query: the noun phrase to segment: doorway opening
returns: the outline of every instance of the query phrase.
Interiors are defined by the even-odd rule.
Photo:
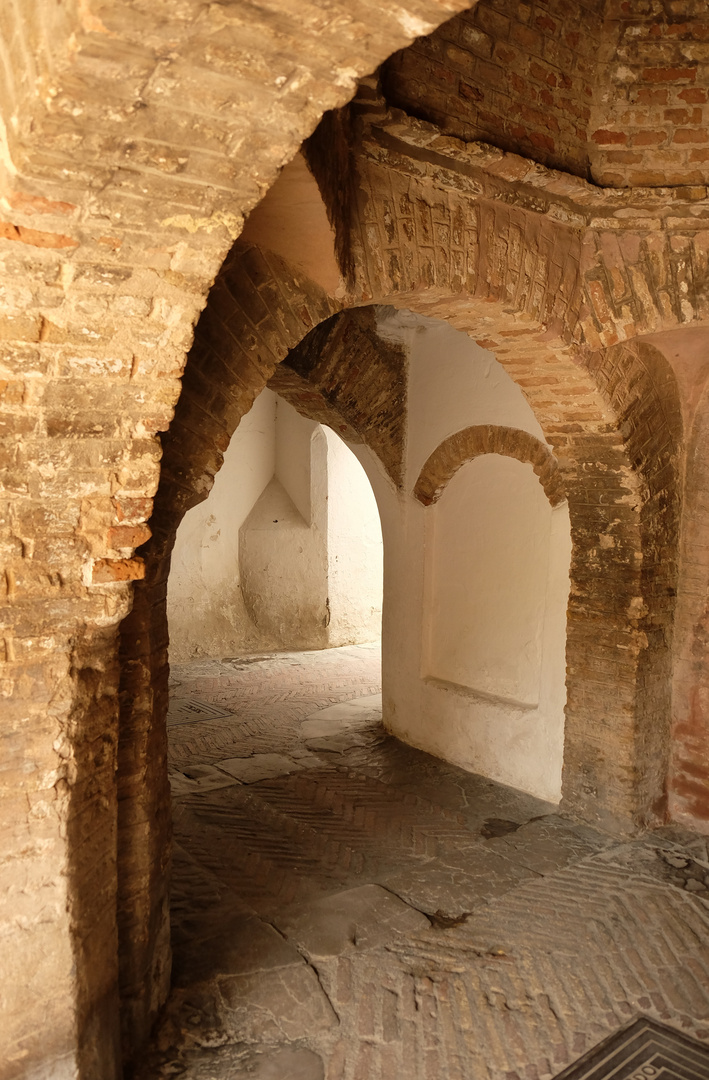
[[[168,612],[171,662],[287,650],[314,649],[376,641],[381,637],[383,540],[376,501],[368,477],[355,455],[333,431],[299,414],[290,404],[267,388],[260,394],[234,434],[208,500],[189,510],[178,530],[168,586]]]

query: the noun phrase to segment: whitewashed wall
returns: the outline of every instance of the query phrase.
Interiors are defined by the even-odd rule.
[[[370,483],[358,459],[334,433],[301,416],[287,403],[266,389],[236,430],[209,498],[186,515],[178,532],[168,589],[171,659],[177,661],[203,655],[216,656],[282,648],[319,648],[376,639],[381,631],[382,545],[379,515]]]
[[[555,802],[560,799],[565,697],[565,641],[571,540],[567,506],[552,510],[530,466],[498,455],[486,455],[464,466],[452,479],[439,502],[425,509],[408,494],[399,499],[394,557],[387,551],[383,648],[385,725],[397,737],[461,766]],[[386,309],[379,315],[382,332],[406,345],[410,356],[407,443],[407,489],[411,492],[425,460],[446,437],[463,428],[480,424],[496,424],[524,430],[543,440],[543,433],[525,397],[490,353],[444,323]]]

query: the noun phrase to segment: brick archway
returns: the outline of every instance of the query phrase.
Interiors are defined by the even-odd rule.
[[[290,380],[291,393],[303,393],[314,368],[279,372],[278,365],[311,333],[346,308],[385,303],[444,319],[492,351],[526,395],[554,452],[571,514],[573,548],[567,646],[568,671],[564,805],[569,812],[617,829],[641,825],[662,815],[669,740],[669,684],[672,600],[676,571],[678,433],[659,406],[659,368],[625,347],[590,350],[583,329],[588,310],[582,286],[582,243],[579,231],[519,206],[494,204],[368,160],[361,167],[362,198],[352,244],[358,274],[348,300],[335,300],[274,255],[238,241],[220,273],[198,327],[173,425],[165,439],[162,474],[151,525],[153,537],[143,549],[147,579],[136,586],[134,608],[123,628],[125,765],[122,776],[126,857],[121,868],[124,995],[140,995],[147,964],[155,964],[165,920],[165,884],[149,880],[169,826],[163,822],[135,843],[135,820],[153,820],[165,794],[163,719],[166,709],[167,635],[165,600],[170,548],[183,513],[206,496],[232,432],[268,380]],[[371,445],[379,424],[356,418],[356,395],[342,405],[341,416]],[[321,401],[329,408],[334,386],[326,381],[337,368],[325,364]],[[133,761],[149,753],[149,771],[137,786]],[[131,926],[152,925],[150,936],[136,942]],[[657,530],[662,530],[665,560],[655,560]],[[668,598],[657,617],[655,599],[659,593]],[[393,480],[397,476],[393,459],[385,463]]]
[[[461,430],[443,441],[433,452],[424,464],[415,485],[413,495],[426,507],[437,502],[455,473],[466,463],[486,454],[498,454],[531,464],[552,507],[560,505],[565,498],[558,462],[548,447],[538,439],[525,431],[500,425],[479,425]]]
[[[57,797],[51,819],[30,825],[34,847],[21,851],[29,882],[43,882],[51,864],[56,918],[45,936],[32,935],[37,957],[47,942],[61,941],[65,956],[53,999],[68,1002],[56,1025],[84,1072],[94,1067],[90,1017],[108,1038],[111,1020],[99,1018],[100,1001],[112,1017],[113,913],[93,903],[96,884],[109,897],[114,889],[115,626],[131,602],[130,578],[141,572],[131,550],[142,541],[159,465],[157,434],[169,421],[194,320],[242,218],[325,107],[339,104],[351,94],[354,77],[461,5],[455,0],[422,0],[402,22],[402,8],[366,3],[370,17],[359,23],[334,6],[332,22],[300,22],[290,37],[298,47],[296,75],[261,86],[261,43],[267,66],[272,38],[255,14],[257,109],[240,108],[232,92],[249,88],[224,48],[242,29],[223,25],[223,5],[211,5],[195,30],[189,18],[161,23],[144,12],[134,33],[117,5],[102,5],[100,16],[83,4],[74,26],[72,5],[44,5],[39,21],[15,4],[7,17],[14,48],[7,100],[7,200],[2,229],[15,284],[1,327],[13,358],[3,420],[12,434],[7,477],[12,509],[7,527],[9,630],[4,647],[15,689],[12,711],[24,734],[13,745],[13,762],[28,799]],[[653,377],[634,354],[603,351],[635,335],[707,317],[707,237],[698,190],[602,199],[581,185],[516,158],[440,139],[434,149],[441,183],[447,161],[472,199],[491,198],[480,218],[500,240],[481,249],[490,306],[469,311],[477,333],[506,354],[505,362],[545,415],[558,456],[574,474],[580,506],[587,488],[599,514],[586,539],[594,575],[605,565],[602,544],[616,544],[620,532],[643,566],[630,562],[626,615],[634,635],[615,644],[641,653],[659,680],[672,606],[677,453],[661,468],[662,455],[644,422],[634,427],[633,371],[653,401]],[[151,602],[141,586],[136,602],[142,648],[125,656],[124,699],[135,694],[135,722],[125,715],[121,749],[122,799],[121,873],[131,864],[136,897],[163,868],[145,845],[159,796],[145,795],[152,773],[140,764],[140,753],[159,754],[160,728],[149,720],[165,689],[150,667],[162,633],[159,588]],[[421,257],[400,243],[401,266],[416,258],[422,275],[409,286],[424,306],[438,304],[468,329],[456,281],[469,275],[453,233],[442,219],[431,238],[421,235]],[[588,347],[588,354],[569,353],[571,367],[579,356],[604,400],[620,399],[611,411],[559,419],[543,396],[562,352],[544,350],[551,341]],[[192,475],[176,472],[154,517],[156,544],[168,549],[173,509],[203,495],[216,462],[207,447],[195,495]],[[214,398],[176,433],[211,432],[222,386],[190,362],[190,372]],[[125,925],[137,941],[165,923],[159,886],[155,897]],[[597,492],[619,476],[617,525],[609,519]],[[10,1034],[37,1052],[37,1012]],[[592,438],[615,459],[616,472],[593,471]],[[556,241],[566,226],[584,237],[581,255]],[[19,930],[9,946],[16,963],[31,956]],[[546,293],[536,271],[541,258],[555,263]],[[638,724],[635,743],[644,754],[645,739],[655,719]],[[219,61],[206,77],[203,56],[215,45]],[[421,174],[430,166],[419,144],[412,171]],[[486,188],[467,167],[486,160]],[[664,704],[653,688],[650,716],[662,718]],[[662,595],[659,623],[642,613]],[[205,123],[202,92],[208,81],[212,119]],[[583,454],[573,424],[589,425]],[[406,289],[397,284],[384,293],[404,304]],[[555,215],[558,227],[539,226],[534,215]],[[578,566],[583,594],[598,587]],[[74,1011],[88,1045],[76,1047]],[[26,751],[36,766],[31,778],[22,771]],[[648,687],[640,662],[636,665],[635,686]],[[131,979],[146,981],[146,970],[136,964]],[[437,268],[436,259],[448,249],[448,266]],[[529,181],[515,196],[514,185],[521,176]],[[612,442],[619,422],[623,445]]]
[[[376,348],[372,310],[355,310],[331,317],[339,305],[277,256],[237,242],[219,277],[199,324],[173,423],[163,442],[161,482],[154,501],[150,540],[140,549],[146,573],[135,585],[133,609],[121,625],[121,738],[119,742],[119,957],[124,1020],[131,1039],[142,1039],[152,1010],[146,995],[161,973],[167,973],[168,911],[166,852],[170,830],[166,754],[168,639],[166,596],[171,553],[179,523],[187,510],[207,497],[234,429],[268,383],[308,417],[329,423],[353,442],[367,442],[394,484],[400,483],[403,454],[402,427],[398,410],[404,394],[402,349],[395,345]],[[346,359],[366,358],[376,392],[368,398],[359,369]],[[147,928],[137,936],[135,925]]]
[[[669,434],[652,373],[637,355],[621,347],[593,355],[561,340],[564,312],[558,310],[560,279],[565,278],[571,312],[579,276],[554,255],[553,228],[535,220],[526,235],[538,254],[549,244],[547,280],[517,291],[522,311],[497,299],[503,278],[492,263],[500,250],[525,265],[521,212],[480,208],[475,242],[485,269],[464,281],[458,274],[445,284],[451,267],[461,263],[450,255],[442,271],[431,261],[427,280],[421,261],[396,280],[383,271],[386,259],[376,244],[375,222],[368,223],[368,260],[361,260],[356,296],[443,317],[491,349],[527,395],[559,463],[559,473],[568,496],[574,542],[569,630],[568,748],[565,795],[566,808],[595,821],[637,824],[661,812],[668,746],[666,701],[659,697],[650,713],[642,696],[641,671],[659,671],[655,686],[668,674],[671,603],[664,608],[662,626],[646,622],[656,590],[670,594],[676,565],[673,549],[676,520],[676,431]],[[183,510],[207,495],[220,447],[250,402],[319,312],[327,318],[335,305],[273,257],[237,244],[199,326],[185,396],[165,447],[164,478],[157,498],[153,540],[144,551],[157,568],[159,552],[166,553]],[[438,223],[430,195],[418,208],[430,235],[453,236],[463,208],[445,191]],[[407,232],[396,216],[418,212],[410,193],[397,201],[381,199],[379,208],[390,234]],[[648,562],[659,512],[663,514],[666,560]],[[571,263],[580,255],[572,236],[564,248]],[[407,264],[402,254],[397,262],[389,249],[389,267]],[[601,640],[589,663],[589,641]],[[548,297],[557,307],[556,315],[544,307]],[[556,323],[556,336],[539,314]],[[472,267],[472,251],[460,250]],[[370,193],[365,214],[376,204]],[[648,425],[654,424],[654,439],[648,440]],[[637,715],[642,701],[646,719]]]

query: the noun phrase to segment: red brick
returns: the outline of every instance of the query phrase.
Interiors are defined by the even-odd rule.
[[[646,81],[651,83],[674,82],[694,82],[696,78],[697,69],[693,67],[684,67],[682,68],[648,68],[643,71],[642,78]]]
[[[7,200],[12,207],[26,214],[40,213],[49,214],[60,214],[65,215],[73,213],[77,208],[75,204],[56,200],[51,200],[41,196],[31,195],[25,192],[17,191],[7,193]]]
[[[138,525],[125,525],[115,526],[109,529],[108,537],[111,548],[136,548],[147,542],[150,538],[151,534],[150,528],[145,524]]]
[[[547,31],[552,34],[556,34],[558,31],[558,24],[546,14],[536,16],[535,24],[540,31]]]
[[[665,88],[660,88],[640,87],[634,95],[635,100],[642,104],[655,105],[663,105],[668,103],[668,90]]]
[[[668,132],[661,130],[648,130],[637,132],[631,136],[631,146],[645,146],[658,145],[666,141],[668,137]]]
[[[708,93],[706,89],[698,87],[693,87],[682,90],[678,95],[678,97],[690,103],[701,104],[706,103],[708,98]]]
[[[627,143],[627,137],[626,133],[619,131],[614,131],[606,129],[599,129],[592,133],[591,138],[594,142],[600,145],[623,144]]]
[[[552,72],[548,71],[540,64],[536,61],[532,61],[529,66],[529,70],[532,77],[540,81],[545,82],[549,87],[557,87],[557,76]]]
[[[509,35],[510,40],[528,52],[537,55],[541,54],[543,46],[543,39],[541,34],[532,28],[520,23],[512,23]]]
[[[529,137],[532,144],[537,148],[553,152],[555,148],[555,142],[551,137],[537,132],[532,132]]]
[[[119,559],[115,560],[105,559],[98,560],[93,564],[92,579],[94,584],[101,584],[139,580],[145,578],[145,564],[143,558],[134,557],[130,559]]]
[[[480,101],[484,100],[484,93],[477,87],[465,82],[464,80],[460,80],[459,87],[459,93],[462,98],[471,101]]]
[[[638,164],[642,162],[643,158],[641,154],[623,150],[624,151],[611,151],[606,154],[606,160],[612,164]]]
[[[675,143],[685,144],[692,143],[706,143],[709,139],[709,133],[707,129],[687,128],[681,128],[675,131],[672,141]]]
[[[40,248],[59,249],[77,247],[80,242],[68,236],[35,230],[0,220],[0,238],[16,241]]]

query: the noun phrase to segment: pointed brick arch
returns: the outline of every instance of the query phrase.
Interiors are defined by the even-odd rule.
[[[568,630],[569,672],[565,798],[568,809],[608,825],[645,821],[661,811],[668,725],[665,697],[659,692],[669,661],[669,627],[650,634],[645,613],[655,606],[655,592],[663,587],[669,598],[676,560],[650,563],[654,524],[647,478],[668,442],[664,417],[650,406],[659,399],[651,376],[622,349],[597,355],[581,351],[561,336],[575,318],[579,250],[572,235],[563,245],[555,236],[555,224],[512,208],[481,207],[471,216],[463,198],[448,191],[417,195],[417,181],[375,167],[362,225],[367,237],[367,260],[361,260],[356,300],[375,300],[443,317],[490,348],[527,395],[559,463],[559,473],[568,496],[574,544]],[[166,550],[184,508],[206,496],[217,461],[214,440],[224,439],[253,399],[254,388],[265,383],[320,310],[326,317],[336,305],[321,293],[304,305],[310,286],[272,256],[237,246],[197,331],[194,356],[196,377],[187,374],[184,412],[200,420],[188,422],[189,439],[180,434],[166,441],[163,485],[155,504],[168,510],[164,520],[155,520],[153,551]],[[656,442],[635,455],[631,444],[646,442],[650,415],[657,419]],[[664,469],[657,466],[671,490],[676,472],[671,454]],[[659,691],[651,710],[641,688],[650,682]],[[672,551],[674,518],[665,530],[668,551]],[[221,412],[210,420],[203,401],[212,392],[210,408]],[[204,368],[218,373],[219,387],[202,374]],[[663,751],[651,769],[650,758],[659,745]],[[282,310],[279,298],[296,299]],[[671,623],[671,602],[663,617]],[[232,384],[224,376],[232,364]]]
[[[163,969],[168,914],[165,854],[169,832],[165,720],[167,714],[168,640],[166,597],[171,553],[177,529],[186,511],[207,497],[234,430],[268,382],[311,419],[323,420],[356,442],[367,442],[396,485],[401,482],[403,451],[402,405],[405,385],[402,348],[391,344],[374,349],[374,317],[371,310],[354,310],[333,318],[339,304],[277,256],[237,241],[217,280],[198,325],[173,422],[164,438],[161,477],[150,521],[152,537],[141,549],[146,576],[135,584],[133,608],[121,626],[121,736],[119,740],[119,917],[121,988],[126,1022],[133,1038],[149,1012],[145,999],[152,981],[147,972]],[[367,393],[367,380],[373,377],[377,392]],[[136,825],[145,822],[139,839],[136,843]],[[147,928],[136,936],[135,925]]]
[[[167,635],[165,601],[170,548],[184,511],[206,497],[231,434],[261,388],[273,377],[302,394],[315,368],[278,372],[278,366],[304,338],[344,308],[387,303],[446,320],[492,351],[526,395],[553,450],[569,505],[573,543],[567,642],[567,698],[564,803],[568,811],[613,828],[640,826],[663,813],[669,722],[667,695],[676,550],[677,432],[658,405],[659,362],[653,369],[634,348],[589,349],[581,317],[589,311],[582,281],[582,245],[580,231],[528,208],[479,198],[473,185],[432,184],[422,176],[419,161],[381,163],[372,156],[361,164],[362,199],[352,246],[358,270],[351,296],[337,301],[275,256],[238,242],[219,276],[198,326],[174,421],[165,439],[162,475],[152,520],[153,538],[145,547],[146,581],[137,586],[134,609],[124,628],[124,725],[128,745],[157,738],[166,708]],[[132,944],[131,925],[146,921],[135,909],[149,899],[155,927],[163,889],[148,886],[148,874],[164,832],[132,856],[124,898],[125,987],[138,986],[140,966],[155,949],[152,942]],[[164,775],[162,742],[150,764],[155,778],[136,793],[129,761],[122,782],[126,788],[126,836],[132,836],[136,802],[143,818],[150,819]],[[356,382],[341,379],[340,417],[371,444],[379,429],[357,413]],[[333,408],[333,367],[323,365],[318,407]],[[397,474],[390,441],[378,450],[393,479]],[[665,561],[654,558],[660,518]],[[659,622],[652,615],[658,593],[666,597]]]

